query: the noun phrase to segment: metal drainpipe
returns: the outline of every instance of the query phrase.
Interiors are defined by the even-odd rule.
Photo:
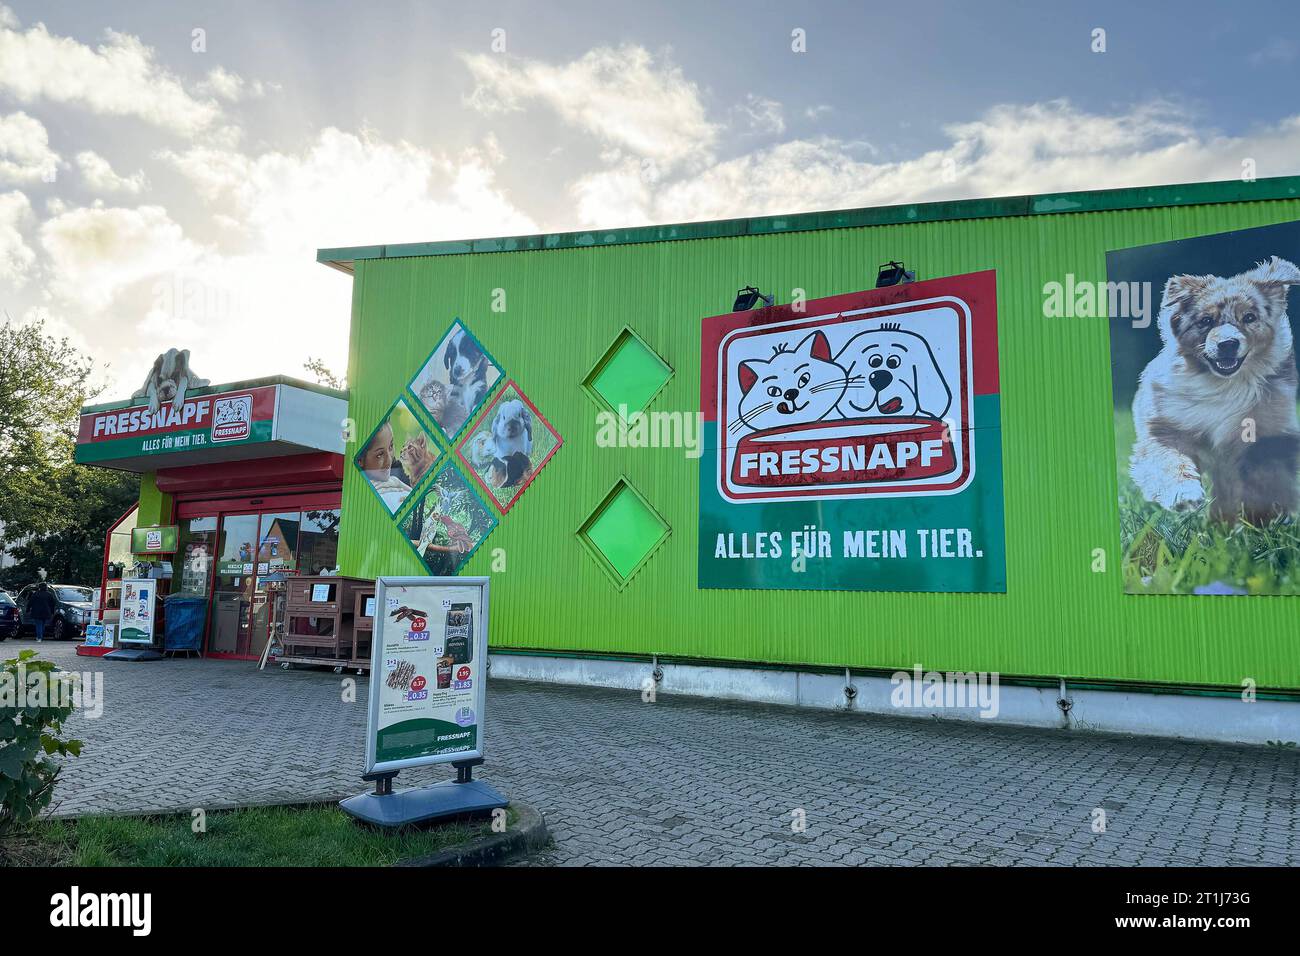
[[[845,667],[845,686],[843,691],[846,702],[845,706],[847,710],[852,710],[854,706],[854,702],[857,695],[857,688],[852,682],[850,669]]]
[[[1062,676],[1059,681],[1059,697],[1056,703],[1062,714],[1062,729],[1069,729],[1071,728],[1070,714],[1073,704],[1072,699],[1068,696],[1068,692],[1065,680]]]

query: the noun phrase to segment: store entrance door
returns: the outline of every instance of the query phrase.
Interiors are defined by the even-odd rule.
[[[256,554],[260,515],[256,514],[222,515],[213,585],[213,596],[207,653],[214,655],[249,657],[252,643],[252,613],[256,574]]]
[[[274,628],[282,621],[287,577],[297,572],[296,554],[303,515],[298,511],[262,514],[258,539],[257,572],[252,605],[251,638],[250,656],[260,658]]]

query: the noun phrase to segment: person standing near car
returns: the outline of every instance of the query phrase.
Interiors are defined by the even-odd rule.
[[[29,599],[27,607],[27,615],[34,628],[37,641],[42,643],[46,626],[50,623],[54,616],[56,608],[55,597],[52,590],[48,584],[40,583]]]

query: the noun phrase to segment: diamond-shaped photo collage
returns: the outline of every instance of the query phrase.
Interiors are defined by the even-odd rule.
[[[505,515],[563,442],[560,436],[514,382],[510,380],[500,392],[457,447],[457,454],[462,464],[483,491],[495,500]]]
[[[431,353],[359,449],[354,462],[431,575],[456,574],[499,522],[488,501],[505,516],[563,443],[560,435],[485,347],[457,318],[437,341]]]

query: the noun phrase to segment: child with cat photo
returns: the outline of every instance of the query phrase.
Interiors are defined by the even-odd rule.
[[[399,399],[358,452],[356,462],[369,483],[391,514],[395,514],[415,488],[430,474],[438,456],[437,446],[421,426],[405,402]]]

